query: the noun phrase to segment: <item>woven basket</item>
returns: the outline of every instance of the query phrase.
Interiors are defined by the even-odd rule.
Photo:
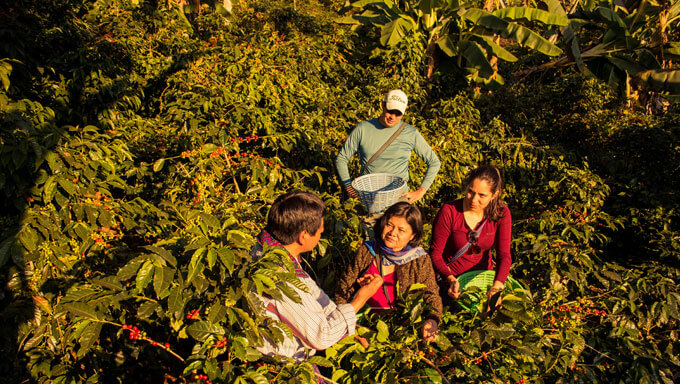
[[[485,296],[490,286],[492,286],[495,278],[495,271],[491,270],[477,270],[464,273],[457,278],[460,284],[460,288],[461,292],[465,292],[468,288],[477,287],[481,290],[481,295],[470,295],[471,302],[465,303],[469,300],[459,300],[458,303],[465,309],[473,311],[478,311],[477,305]],[[517,289],[524,290],[523,286],[517,281],[509,276],[508,276],[506,280],[504,292],[505,291]]]
[[[378,213],[383,211],[398,201],[407,186],[406,181],[402,178],[396,175],[385,173],[374,173],[358,177],[352,182],[352,186],[357,193],[360,200],[369,213]]]

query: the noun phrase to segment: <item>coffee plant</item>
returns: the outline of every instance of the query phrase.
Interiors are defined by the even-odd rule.
[[[482,10],[464,19],[492,29],[477,35],[471,23],[463,31],[507,61],[486,57],[506,84],[489,90],[468,85],[461,71],[425,73],[437,8],[452,11],[453,3],[401,1],[385,13],[420,21],[413,34],[403,34],[386,52],[373,28],[352,28],[336,22],[350,10],[337,0],[296,2],[241,0],[229,11],[217,2],[193,2],[189,10],[171,2],[107,0],[9,0],[0,5],[0,277],[2,376],[9,382],[65,383],[130,382],[198,383],[317,382],[316,365],[327,382],[554,383],[672,383],[680,380],[678,327],[680,238],[680,106],[669,96],[664,113],[653,115],[628,103],[615,89],[574,69],[523,78],[513,75],[550,59],[498,35],[494,21],[531,22],[516,11],[496,10],[492,19]],[[363,238],[360,203],[343,195],[334,171],[334,157],[355,123],[378,116],[383,93],[399,86],[411,98],[405,120],[419,128],[442,161],[442,170],[419,206],[427,218],[424,246],[429,246],[430,223],[442,203],[462,196],[464,175],[482,162],[499,166],[505,179],[505,196],[514,217],[511,273],[524,289],[505,289],[501,308],[488,314],[484,291],[471,290],[445,308],[437,341],[425,344],[420,335],[425,307],[421,286],[411,286],[388,315],[366,313],[356,331],[368,344],[350,336],[301,364],[262,356],[257,349],[264,337],[280,341],[291,330],[266,316],[256,295],[297,298],[290,285],[302,288],[295,275],[279,271],[290,260],[278,249],[264,249],[264,256],[254,261],[250,253],[273,199],[294,187],[319,194],[328,206],[323,240],[306,258],[305,268],[331,296],[339,274],[346,268]],[[677,20],[667,19],[663,49],[672,53],[677,43]],[[548,38],[561,23],[532,23],[532,40]],[[412,188],[421,180],[426,165],[414,156],[410,169]],[[622,36],[642,21],[623,18],[629,29],[616,29],[613,18],[605,25]],[[605,10],[625,11],[613,3],[587,18],[602,24]],[[390,1],[353,3],[365,11]],[[677,9],[656,1],[654,7],[675,16]],[[574,50],[553,38],[549,44],[567,53]],[[580,44],[599,37],[598,33],[579,35]],[[461,14],[449,14],[448,34]],[[639,5],[631,15],[647,15],[649,10]],[[547,20],[548,10],[531,14]],[[616,65],[616,57],[600,57]],[[349,169],[359,172],[356,159]]]

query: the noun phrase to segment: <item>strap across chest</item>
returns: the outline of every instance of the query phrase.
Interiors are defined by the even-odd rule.
[[[388,139],[371,157],[364,165],[361,170],[361,174],[365,173],[364,172],[373,161],[396,139],[403,130],[405,125],[405,121],[402,121],[399,127]]]

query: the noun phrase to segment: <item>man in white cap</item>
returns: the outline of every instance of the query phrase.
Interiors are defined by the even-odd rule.
[[[351,179],[348,168],[348,162],[355,153],[359,150],[360,158],[361,174],[380,173],[388,173],[397,175],[408,181],[409,177],[409,160],[413,150],[429,166],[418,189],[405,193],[403,198],[409,202],[414,203],[422,198],[433,182],[441,164],[436,154],[416,128],[402,121],[408,102],[407,96],[403,91],[396,89],[388,92],[381,104],[382,114],[377,118],[359,123],[348,136],[336,159],[336,166],[342,184],[349,195],[357,198],[357,194],[351,185]],[[379,155],[373,158],[376,154],[394,134],[398,133]],[[366,165],[371,159],[370,164]]]

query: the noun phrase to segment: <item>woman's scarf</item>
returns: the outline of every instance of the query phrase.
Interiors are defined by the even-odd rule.
[[[421,246],[413,247],[408,245],[400,251],[395,251],[385,246],[381,241],[366,241],[364,243],[371,253],[375,255],[376,245],[381,255],[381,264],[385,266],[406,264],[411,261],[427,254],[427,253]]]

